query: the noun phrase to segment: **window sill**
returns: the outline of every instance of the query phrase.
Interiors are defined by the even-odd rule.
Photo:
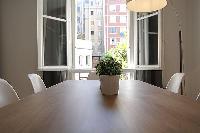
[[[47,66],[39,68],[38,67],[38,71],[65,71],[67,70],[73,73],[88,73],[92,71],[94,71],[97,69],[93,68],[82,68],[84,69],[76,68],[71,68],[67,66]],[[123,69],[123,72],[126,73],[131,72],[135,72],[137,70],[162,70],[162,68],[158,66],[135,66],[135,67]]]
[[[162,70],[162,68],[160,66],[156,65],[149,65],[145,66],[146,65],[142,66],[136,66],[131,69],[140,70]]]
[[[38,71],[65,71],[71,69],[67,66],[44,66],[46,67],[42,67],[38,68]]]

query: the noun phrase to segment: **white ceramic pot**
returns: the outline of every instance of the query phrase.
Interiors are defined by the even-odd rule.
[[[107,95],[117,95],[119,90],[119,80],[120,76],[118,75],[111,76],[107,75],[100,75],[100,81],[101,85],[100,87],[102,94]]]

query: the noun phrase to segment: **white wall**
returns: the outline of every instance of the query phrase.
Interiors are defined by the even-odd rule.
[[[175,72],[179,72],[179,59],[180,61],[179,52],[179,34],[178,36],[179,28],[179,23],[181,24],[181,28],[183,33],[183,45],[185,45],[186,38],[185,31],[185,26],[186,28],[185,21],[186,3],[185,1],[187,0],[171,0],[173,3],[168,2],[168,3],[167,7],[164,8],[163,13],[163,37],[164,55],[164,72],[163,70],[164,77],[163,75],[164,82],[164,86],[166,86],[166,83]],[[176,12],[177,10],[177,14]]]
[[[37,20],[36,22],[37,14],[37,6],[36,0],[0,0],[0,78],[6,79],[17,91],[21,98],[31,94],[33,92],[31,84],[27,77],[27,74],[35,72],[37,65],[37,44],[36,46],[37,38]]]
[[[181,25],[181,27],[183,34],[184,66],[185,67],[184,72],[186,73],[185,82],[185,95],[195,98],[197,94],[197,93],[200,89],[200,58],[199,60],[200,54],[200,36],[199,38],[200,32],[200,1],[198,0],[172,0],[173,3],[168,2],[168,6],[163,10],[163,19],[164,19],[163,23],[164,39],[163,38],[164,46],[164,61],[163,82],[165,86],[172,75],[174,73],[179,72],[179,58],[180,60],[179,53],[178,38],[179,22]],[[177,16],[175,12],[176,12],[177,10]]]
[[[186,45],[185,49],[187,56],[186,54],[187,66],[187,86],[186,93],[190,96],[195,97],[200,89],[200,1],[198,0],[187,0],[187,34],[188,38],[185,47]]]

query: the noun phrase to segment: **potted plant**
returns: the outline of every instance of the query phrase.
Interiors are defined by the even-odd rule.
[[[123,63],[119,62],[111,56],[109,55],[105,55],[99,62],[96,67],[97,76],[98,74],[100,77],[100,83],[101,83],[100,87],[102,94],[109,95],[114,95],[118,94],[119,86],[119,81],[120,75],[122,72],[122,64]]]

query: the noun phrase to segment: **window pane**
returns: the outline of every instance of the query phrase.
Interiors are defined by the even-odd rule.
[[[156,15],[149,18],[143,19],[138,21],[138,56],[138,65],[158,65],[158,15]]]
[[[43,0],[43,6],[44,4],[43,9],[44,7],[43,11],[44,15],[55,17],[59,18],[66,19],[66,0]]]
[[[153,32],[158,33],[158,15],[154,16],[149,18],[149,32]]]
[[[75,47],[75,56],[80,56],[80,54],[84,56],[84,60],[87,60],[87,62],[81,66],[76,62],[79,62],[79,58],[75,58],[75,67],[84,69],[85,68],[90,68],[95,67],[98,62],[98,60],[107,52],[111,52],[109,53],[115,54],[114,56],[119,59],[121,59],[119,56],[121,51],[126,54],[125,50],[127,42],[127,24],[128,26],[127,18],[126,1],[124,0],[116,0],[118,1],[112,0],[105,0],[107,1],[101,0],[90,0],[88,4],[85,0],[77,0],[76,10],[77,28],[77,37]],[[88,60],[85,58],[88,56],[88,52],[91,60]],[[90,63],[93,65],[86,65],[87,63],[90,64]],[[82,39],[82,43],[80,43],[81,41]],[[107,4],[102,4],[105,3]],[[122,46],[117,46],[120,45]]]
[[[89,4],[83,0],[77,0],[76,10],[77,18],[77,38],[75,46],[75,57],[80,56],[80,55],[84,57],[84,61],[81,67],[77,62],[79,62],[79,58],[75,58],[75,67],[78,68],[91,68],[95,66],[97,62],[96,63],[95,57],[101,57],[104,53],[104,39],[103,22],[104,24],[103,15],[103,0],[90,0]]]
[[[66,34],[66,23],[64,22],[57,21],[45,18],[44,19],[44,29],[43,27],[44,33],[43,32],[44,40],[44,65],[47,66],[66,66],[67,64],[67,54],[66,49],[67,51]]]

